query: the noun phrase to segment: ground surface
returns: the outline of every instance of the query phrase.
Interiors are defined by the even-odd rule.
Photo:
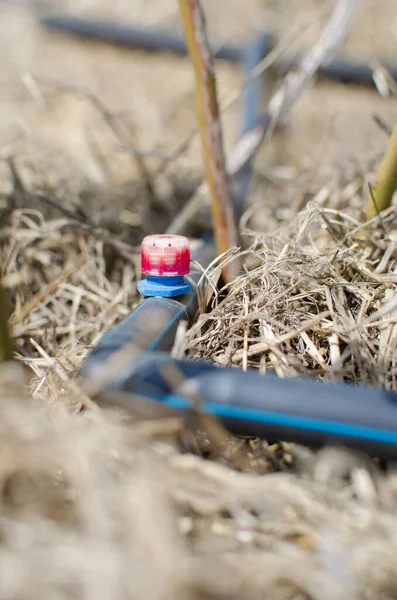
[[[20,361],[29,367],[28,374],[17,366],[0,372],[0,599],[61,598],[108,600],[131,598],[341,599],[346,598],[388,600],[396,597],[397,493],[395,469],[349,453],[329,449],[317,453],[287,444],[270,446],[260,440],[240,441],[193,433],[178,420],[124,423],[112,412],[94,410],[74,379],[84,355],[106,330],[128,313],[136,301],[137,257],[142,235],[165,230],[202,175],[200,147],[195,128],[193,77],[189,60],[120,50],[52,35],[38,27],[38,16],[45,11],[63,11],[173,29],[179,26],[176,0],[61,1],[55,2],[0,2],[0,187],[2,207],[2,269],[13,312],[11,318]],[[240,279],[230,302],[213,308],[211,325],[203,319],[187,338],[191,356],[205,356],[219,364],[254,365],[284,377],[306,374],[332,379],[358,380],[396,390],[394,318],[349,337],[353,325],[370,316],[393,294],[396,277],[393,251],[374,274],[395,235],[395,211],[383,219],[387,234],[373,225],[374,247],[366,254],[354,245],[354,232],[366,195],[366,179],[372,177],[387,138],[372,116],[377,113],[389,127],[396,121],[396,97],[366,89],[318,81],[300,98],[287,124],[259,154],[249,199],[251,216],[242,221],[255,231],[258,272]],[[308,46],[317,36],[332,4],[314,1],[208,0],[205,4],[213,43],[244,43],[255,28],[273,28],[281,41],[293,37],[290,53]],[[394,61],[397,44],[397,18],[394,0],[360,0],[353,28],[341,53],[367,61]],[[221,106],[228,106],[242,82],[238,68],[219,62],[217,68]],[[240,99],[222,112],[227,153],[232,151],[239,131]],[[273,340],[299,327],[302,321],[327,311],[321,322],[278,346]],[[274,345],[257,353],[253,345],[271,337]],[[75,416],[83,403],[89,410]],[[339,355],[330,352],[335,339]]]

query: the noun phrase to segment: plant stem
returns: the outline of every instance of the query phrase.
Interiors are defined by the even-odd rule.
[[[13,349],[11,339],[9,334],[8,325],[8,318],[9,312],[7,299],[5,291],[3,287],[0,282],[0,362],[4,362],[9,361],[13,359]]]
[[[207,181],[210,195],[214,233],[218,254],[222,254],[231,248],[239,245],[239,239],[230,188],[230,182],[227,174],[224,154],[222,133],[217,96],[214,63],[206,32],[206,26],[204,13],[200,0],[179,0],[180,9],[186,42],[194,67],[196,83],[197,109],[198,122],[201,137],[203,157]],[[228,282],[233,279],[230,266],[224,269],[224,277]],[[233,269],[237,266],[234,262]]]
[[[372,193],[368,199],[366,209],[366,215],[368,221],[373,218],[379,213],[388,208],[391,204],[393,195],[397,187],[397,122],[391,135],[379,170],[376,184],[372,188]]]

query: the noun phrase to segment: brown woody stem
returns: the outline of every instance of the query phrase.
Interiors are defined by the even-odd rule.
[[[196,83],[197,113],[202,145],[203,157],[207,181],[210,195],[214,232],[218,254],[222,254],[231,248],[239,245],[239,239],[224,154],[222,133],[217,96],[214,63],[206,32],[206,26],[204,13],[200,0],[179,0],[185,38],[194,67]],[[232,281],[230,265],[223,270],[226,281]],[[235,261],[232,269],[236,268]]]

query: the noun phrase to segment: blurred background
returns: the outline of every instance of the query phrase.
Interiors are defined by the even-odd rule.
[[[132,150],[143,153],[148,171],[156,171],[164,159],[179,154],[154,182],[162,195],[172,195],[173,186],[188,185],[202,175],[200,142],[196,132],[193,74],[189,58],[117,48],[98,42],[78,40],[40,27],[40,16],[60,13],[94,19],[106,19],[125,25],[157,27],[165,31],[181,33],[177,2],[173,0],[118,0],[31,2],[24,0],[4,1],[0,2],[0,140],[3,156],[12,153],[31,182],[58,186],[59,182],[77,192],[89,185],[112,187],[143,179]],[[322,79],[301,96],[286,125],[258,157],[256,185],[250,192],[251,199],[261,194],[262,206],[266,203],[266,189],[260,176],[267,175],[269,165],[287,166],[310,171],[310,176],[328,178],[337,165],[347,166],[355,161],[372,157],[384,147],[385,135],[373,121],[373,113],[381,113],[384,120],[394,121],[393,100],[363,86],[344,85]],[[215,48],[226,44],[245,45],[257,31],[269,31],[280,46],[280,57],[299,54],[317,39],[332,7],[330,1],[290,0],[209,0],[204,2],[211,41]],[[394,61],[396,55],[397,17],[393,0],[360,0],[352,27],[340,54],[347,58],[374,64]],[[217,74],[226,149],[229,154],[236,143],[240,126],[242,73],[237,64],[217,59]],[[108,111],[127,122],[130,132],[130,151],[110,131],[104,118],[77,90],[85,90],[95,96]],[[264,80],[264,103],[275,82],[274,75]],[[293,199],[296,190],[293,183],[287,192],[287,204]],[[3,169],[0,186],[7,186],[8,176]]]

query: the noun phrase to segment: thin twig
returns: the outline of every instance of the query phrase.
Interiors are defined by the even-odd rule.
[[[179,0],[179,4],[186,41],[194,67],[196,80],[197,111],[206,176],[210,195],[214,232],[218,253],[222,254],[231,248],[239,245],[239,239],[228,177],[225,162],[222,133],[217,96],[214,63],[207,37],[205,17],[200,0]],[[230,282],[232,278],[230,266],[224,272],[225,279]]]
[[[272,97],[267,110],[259,125],[240,140],[229,164],[229,174],[235,176],[243,169],[256,153],[264,140],[270,124],[283,122],[297,99],[307,86],[321,65],[330,60],[334,52],[344,39],[352,19],[356,0],[337,0],[335,7],[330,19],[318,41],[303,58],[296,69],[291,69],[285,77],[280,87]]]

